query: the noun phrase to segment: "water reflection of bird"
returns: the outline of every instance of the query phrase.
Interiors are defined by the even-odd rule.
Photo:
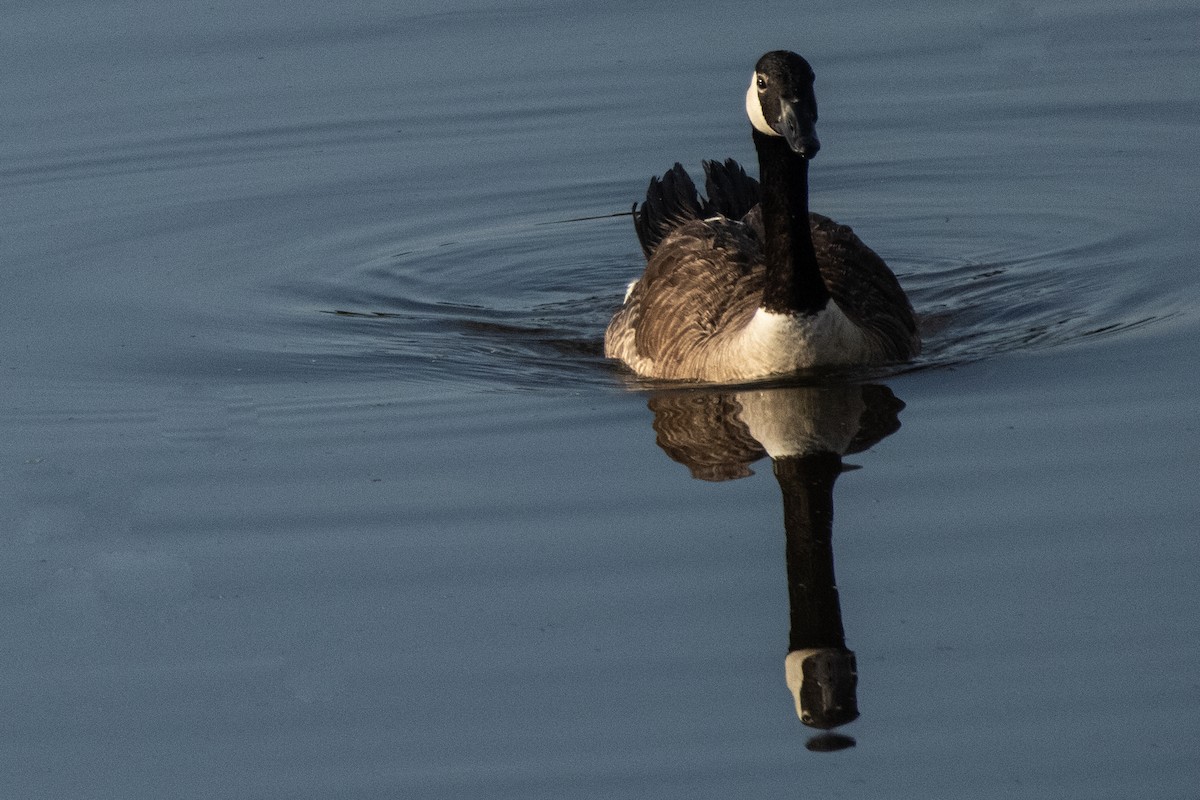
[[[908,359],[919,352],[920,341],[911,305],[887,264],[848,228],[808,211],[808,164],[820,147],[815,131],[817,111],[811,66],[794,52],[774,51],[759,59],[745,100],[760,168],[761,188],[735,161],[705,162],[707,200],[701,200],[690,177],[679,163],[661,178],[651,179],[644,205],[634,208],[635,227],[648,263],[643,276],[632,284],[606,332],[604,352],[646,377],[722,382],[749,380],[820,365],[881,363]]]
[[[789,653],[785,662],[786,679],[802,723],[826,732],[809,741],[810,750],[831,750],[854,745],[854,740],[832,730],[858,718],[856,656],[846,645],[832,554],[833,489],[837,478],[845,469],[841,456],[869,448],[899,428],[898,412],[905,406],[887,387],[875,385],[837,385],[720,392],[691,390],[656,393],[649,399],[659,446],[672,458],[687,466],[696,478],[717,482],[752,475],[750,464],[769,455],[783,498],[790,611]]]

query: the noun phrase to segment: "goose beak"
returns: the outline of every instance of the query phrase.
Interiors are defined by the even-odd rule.
[[[783,135],[793,151],[805,159],[812,159],[820,149],[820,143],[815,131],[815,122],[812,114],[801,108],[797,108],[798,103],[794,101],[781,100],[781,110],[778,132]]]

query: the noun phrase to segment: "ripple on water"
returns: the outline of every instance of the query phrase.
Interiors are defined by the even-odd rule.
[[[988,358],[1005,352],[1060,346],[1092,337],[1117,334],[1147,325],[1175,314],[1163,301],[1162,292],[1147,293],[1127,276],[1138,272],[1131,267],[1144,260],[1149,238],[1143,233],[1115,230],[1096,218],[1061,214],[1049,221],[1045,215],[1011,214],[973,222],[980,240],[959,242],[960,255],[926,259],[912,253],[892,260],[922,320],[925,344],[918,366],[940,366]]]
[[[299,314],[290,317],[292,353],[297,351],[315,370],[335,376],[364,371],[420,383],[464,383],[481,387],[530,389],[610,382],[610,370],[602,356],[602,333],[617,300],[610,287],[621,284],[631,253],[604,253],[600,244],[614,227],[608,221],[586,221],[570,227],[580,235],[571,241],[576,247],[564,247],[563,226],[533,225],[505,230],[469,232],[443,244],[371,255],[340,274],[326,274],[320,282],[291,287],[301,298]]]
[[[561,225],[529,225],[469,232],[443,244],[371,255],[343,272],[289,290],[303,296],[302,313],[288,322],[296,327],[291,338],[316,370],[338,375],[365,370],[418,382],[465,382],[486,387],[529,389],[611,383],[618,369],[602,358],[602,332],[626,285],[643,267],[626,219],[589,219]],[[905,228],[939,232],[928,249],[939,255],[888,248],[886,227],[872,237],[900,276],[921,319],[926,343],[916,368],[942,367],[1027,349],[1053,347],[1139,328],[1171,315],[1159,293],[1148,293],[1125,277],[1144,256],[1147,234],[1113,229],[1094,218],[1065,214],[1012,214],[951,221],[932,217],[905,220]],[[947,227],[967,231],[945,237]]]

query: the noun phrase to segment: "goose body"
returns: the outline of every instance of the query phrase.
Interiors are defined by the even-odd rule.
[[[849,228],[808,210],[807,164],[820,147],[815,134],[816,108],[811,67],[796,54],[778,50],[760,58],[746,100],[763,183],[751,179],[735,161],[704,162],[707,198],[703,199],[681,165],[651,181],[644,204],[634,207],[635,229],[648,262],[643,276],[632,284],[605,334],[605,355],[620,360],[643,377],[718,382],[753,380],[817,366],[867,364],[906,360],[919,352],[920,342],[911,306],[893,273]]]

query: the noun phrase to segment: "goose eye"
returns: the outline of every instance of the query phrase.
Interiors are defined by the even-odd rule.
[[[756,83],[758,91],[763,91],[766,89],[767,83],[765,79],[761,75],[756,77]]]

